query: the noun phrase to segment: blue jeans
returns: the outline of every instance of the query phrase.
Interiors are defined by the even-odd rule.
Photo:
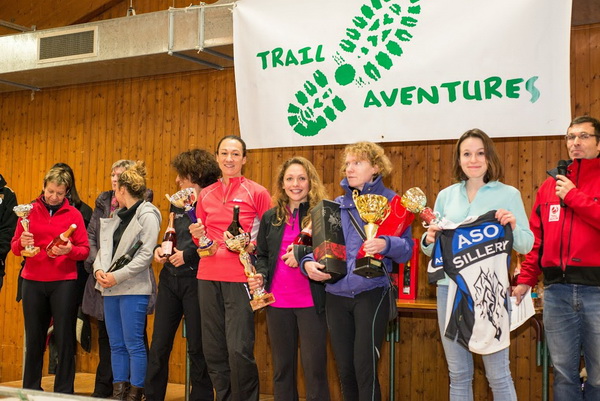
[[[473,388],[472,384],[474,372],[473,356],[471,352],[455,341],[445,337],[444,332],[448,291],[448,285],[439,285],[437,291],[437,304],[438,322],[443,346],[448,365],[450,382],[450,401],[466,401],[473,400]],[[516,401],[517,397],[509,366],[509,348],[490,354],[482,355],[487,379],[493,393],[495,401]]]
[[[554,367],[554,378],[553,389],[555,401],[569,401],[584,400],[600,400],[600,287],[594,286],[567,284],[553,284],[546,287],[544,293],[544,314],[543,318],[546,338]],[[582,348],[588,375],[588,379],[585,385],[585,394],[581,392],[579,375],[580,367],[580,358]]]
[[[111,361],[113,373],[113,382],[128,382],[137,387],[144,387],[144,383],[147,366],[147,355],[144,340],[144,335],[147,307],[149,299],[149,295],[124,295],[120,296],[104,296],[105,323],[109,337],[111,352]]]

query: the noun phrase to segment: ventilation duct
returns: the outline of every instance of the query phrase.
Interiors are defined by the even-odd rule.
[[[229,0],[207,5],[173,8],[163,11],[60,28],[0,36],[0,92],[28,89],[35,90],[60,86],[207,69],[221,69],[233,66],[233,29],[231,8],[235,5]]]

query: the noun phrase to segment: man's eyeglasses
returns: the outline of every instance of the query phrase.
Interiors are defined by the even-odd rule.
[[[568,142],[572,142],[576,139],[581,139],[579,140],[585,141],[592,137],[598,137],[598,135],[585,133],[583,133],[579,135],[569,134],[565,135],[565,140]]]

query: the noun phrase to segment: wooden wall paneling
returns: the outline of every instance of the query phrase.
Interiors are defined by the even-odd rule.
[[[83,138],[82,145],[82,150],[86,156],[83,180],[88,185],[93,185],[93,188],[103,188],[106,181],[106,171],[102,171],[102,165],[99,161],[104,160],[105,155],[101,154],[104,150],[97,147],[92,134],[94,132],[92,119],[90,114],[93,109],[93,97],[94,85],[85,85],[78,90],[76,95],[77,103],[77,133]],[[92,198],[95,200],[99,192]],[[85,197],[87,191],[82,191]],[[89,193],[86,197],[90,198]]]
[[[97,138],[97,142],[95,146],[96,154],[90,158],[90,162],[101,167],[95,169],[95,181],[99,187],[106,187],[107,178],[110,178],[110,167],[112,164],[111,158],[115,148],[115,138],[109,134],[107,127],[108,123],[107,118],[107,111],[110,109],[109,104],[113,102],[113,99],[108,99],[108,86],[114,86],[109,84],[104,83],[99,85],[94,85],[94,89],[91,91],[92,99],[92,114],[91,125],[88,130],[93,138]]]
[[[77,99],[75,99],[75,88],[65,88],[68,101],[67,115],[66,119],[68,122],[64,128],[71,151],[71,166],[74,171],[77,189],[82,200],[91,207],[94,207],[93,202],[89,202],[89,194],[81,192],[85,182],[84,177],[84,160],[82,146],[83,140],[82,135],[78,135],[76,130],[77,112]]]
[[[590,73],[590,61],[589,57],[590,47],[590,30],[589,26],[572,28],[573,36],[575,40],[571,42],[574,49],[574,69],[574,76],[576,77],[572,91],[574,91],[574,103],[575,111],[574,116],[589,114],[590,106],[590,94],[589,90],[591,74]]]
[[[166,97],[163,101],[167,104],[170,109],[170,115],[167,117],[171,125],[170,129],[166,129],[168,125],[163,125],[163,121],[159,122],[156,118],[156,110],[164,107],[156,102],[159,97],[158,92],[163,92],[160,88],[162,83],[162,79],[149,78],[147,81],[146,110],[146,114],[144,120],[144,128],[140,130],[143,158],[140,158],[146,163],[147,175],[147,185],[156,187],[155,183],[164,187],[168,187],[170,183],[169,177],[164,173],[163,165],[169,162],[171,135],[173,135],[173,131],[172,127],[175,121],[179,121],[178,114],[176,119],[172,114],[179,111],[173,108],[173,104],[177,101],[175,93],[172,92],[173,96]],[[168,210],[165,201],[164,206],[160,207],[163,218],[163,226],[166,227],[168,220],[165,216]],[[158,199],[163,199],[163,193],[156,194]],[[177,81],[179,77],[174,77],[173,82]]]
[[[175,193],[179,189],[175,182],[176,172],[171,166],[171,162],[174,156],[188,149],[187,143],[184,139],[187,131],[180,128],[184,120],[187,126],[188,105],[186,108],[187,102],[181,102],[181,90],[186,88],[181,85],[181,80],[178,80],[176,87],[172,88],[174,96],[168,96],[168,92],[164,90],[162,82],[156,84],[155,93],[156,93],[151,112],[154,117],[154,129],[161,133],[160,139],[154,135],[157,138],[154,143],[152,162],[160,164],[155,167],[160,167],[155,177],[155,181],[165,186],[165,193],[171,194]],[[156,194],[161,200],[165,199],[163,217],[166,228],[167,220],[167,214],[170,206],[162,194]],[[165,102],[170,103],[168,108],[162,107]],[[188,97],[186,94],[186,101]]]
[[[590,73],[591,80],[590,85],[590,114],[600,119],[600,74],[596,73]],[[588,45],[590,48],[590,65],[592,69],[597,69],[600,64],[600,24],[594,29],[590,29],[590,35]]]
[[[399,332],[399,341],[396,345],[396,352],[395,359],[396,365],[395,372],[395,396],[398,401],[413,401],[412,394],[413,389],[411,385],[412,367],[412,361],[414,350],[412,343],[415,337],[412,334],[412,324],[413,314],[408,314],[400,313],[398,318]]]
[[[172,136],[171,141],[171,148],[179,150],[179,152],[172,152],[177,153],[196,147],[190,145],[190,138],[196,134],[191,132],[190,122],[191,120],[190,106],[191,86],[190,88],[191,74],[183,74],[180,78],[180,102],[178,106],[178,118],[180,122],[180,129],[179,133]],[[160,104],[157,98],[157,104]]]
[[[224,111],[225,131],[235,135],[240,135],[238,114],[237,111],[236,88],[235,83],[235,77],[233,69],[227,69],[225,74],[220,74],[224,76],[225,80],[223,87],[224,89],[224,93],[223,98],[226,106]]]
[[[140,80],[139,93],[134,97],[135,103],[131,104],[136,107],[137,107],[138,111],[135,122],[135,131],[130,132],[135,142],[135,147],[133,147],[135,160],[144,160],[145,152],[147,148],[146,142],[147,140],[146,135],[148,127],[148,100],[149,92],[153,92],[150,88],[153,77],[147,77]],[[171,102],[167,102],[164,106],[170,108],[166,110],[170,113]]]
[[[315,147],[313,154],[312,161],[320,175],[327,192],[330,199],[334,199],[339,192],[339,164],[337,164],[333,147]]]
[[[526,212],[528,213],[533,203],[530,190],[535,185],[533,181],[533,172],[538,169],[535,165],[539,159],[534,160],[533,157],[535,147],[535,141],[529,138],[519,138],[517,142],[513,141],[516,146],[509,147],[505,156],[507,160],[513,157],[518,160],[514,161],[515,166],[513,167],[508,163],[505,164],[509,166],[508,171],[515,171],[518,175],[512,179],[514,180],[506,181],[509,185],[513,185],[522,192],[526,193],[525,198],[523,199]]]
[[[529,324],[526,323],[512,333],[511,337],[510,358],[513,362],[511,366],[511,371],[515,384],[515,388],[520,398],[529,400],[533,399],[531,392],[532,383],[531,366],[531,356],[535,359],[535,353],[530,355],[531,347],[535,344],[530,337]]]
[[[190,114],[193,114],[197,122],[195,133],[197,147],[203,148],[215,153],[216,149],[213,137],[209,137],[207,130],[208,125],[207,124],[208,119],[207,112],[209,102],[208,79],[208,74],[198,74],[193,75],[192,86],[194,89],[193,93],[195,97],[196,102],[192,103],[190,109]]]
[[[0,101],[0,145],[7,157],[0,158],[0,172],[6,180],[9,187],[17,192],[17,201],[22,201],[18,196],[17,189],[20,185],[18,161],[25,159],[25,144],[26,136],[21,134],[21,140],[17,140],[17,133],[26,133],[28,122],[24,119],[16,117],[20,114],[19,105],[22,101],[22,96],[9,96]],[[22,342],[10,337],[15,333],[22,332],[22,319],[17,318],[20,304],[15,302],[16,290],[16,279],[18,272],[13,270],[11,262],[17,264],[15,255],[8,255],[3,286],[0,296],[3,305],[0,317],[6,323],[2,325],[2,337],[13,341],[4,341],[0,349],[0,356],[3,361],[14,360],[17,352],[23,352]],[[11,367],[0,363],[0,378],[11,374]],[[14,130],[10,128],[8,122],[16,122]]]
[[[178,120],[185,116],[177,114],[179,113],[177,106],[179,100],[175,93],[175,88],[173,84],[160,85],[157,85],[157,89],[161,92],[157,97],[157,101],[161,99],[160,107],[157,108],[160,109],[161,124],[162,129],[160,133],[160,137],[158,149],[163,153],[157,160],[165,157],[165,154],[171,154],[178,153],[178,146],[182,139],[180,132],[176,129],[174,120]],[[175,193],[175,186],[171,185]]]
[[[200,121],[200,105],[200,99],[199,94],[203,93],[199,87],[200,86],[198,74],[187,74],[188,80],[187,85],[189,89],[188,101],[182,113],[182,114],[188,122],[188,128],[187,132],[183,132],[181,138],[182,143],[186,144],[188,148],[198,148],[205,149],[213,153],[214,153],[212,149],[208,149],[203,141],[204,137],[201,132],[199,127]]]
[[[266,315],[263,310],[262,312],[255,313],[255,358],[258,368],[259,380],[261,392],[273,393],[272,374],[272,362],[266,322]]]
[[[103,191],[110,189],[110,177],[112,164],[116,161],[120,159],[123,152],[123,143],[125,135],[122,134],[123,111],[122,106],[122,97],[123,83],[118,85],[110,84],[106,86],[106,104],[104,114],[105,126],[104,131],[97,134],[104,135],[110,145],[107,149],[104,166],[99,169],[102,174],[102,179],[97,183],[95,192],[92,189],[88,195],[91,202],[94,202],[98,195]]]
[[[55,162],[63,162],[71,165],[66,161],[69,155],[69,143],[66,128],[69,124],[68,119],[68,108],[69,104],[68,99],[68,91],[55,92],[55,96],[54,99],[55,107],[53,107],[52,125],[51,129],[53,133],[54,140],[49,144],[53,145],[50,154],[54,156],[53,160],[50,160],[48,167],[49,169]]]
[[[207,99],[206,111],[205,115],[206,121],[205,130],[204,134],[209,138],[211,138],[212,148],[216,150],[216,146],[220,138],[226,135],[225,133],[216,131],[216,121],[215,119],[217,103],[217,92],[218,82],[215,74],[208,75],[208,80],[206,88],[208,96]]]

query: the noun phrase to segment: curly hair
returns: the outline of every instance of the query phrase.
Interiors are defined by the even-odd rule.
[[[390,174],[393,168],[390,160],[385,154],[384,150],[381,146],[371,142],[363,141],[353,144],[347,145],[343,152],[342,164],[340,170],[342,176],[345,176],[346,170],[345,158],[350,154],[354,155],[359,159],[368,161],[373,166],[379,167],[379,175],[385,177]]]
[[[118,187],[120,188],[124,186],[131,196],[137,199],[142,199],[146,191],[146,169],[144,161],[138,161],[128,168],[119,176],[118,183]]]
[[[308,199],[309,208],[307,213],[302,222],[302,227],[306,227],[310,221],[310,212],[319,202],[327,197],[325,188],[313,164],[306,158],[299,156],[295,156],[284,162],[279,168],[274,186],[272,199],[276,209],[276,221],[273,225],[278,226],[289,222],[289,214],[286,208],[289,202],[289,197],[283,188],[284,184],[284,177],[286,172],[291,165],[297,164],[303,167],[308,177],[309,186]]]
[[[213,154],[203,149],[194,149],[180,153],[174,158],[171,164],[181,178],[189,178],[191,182],[198,185],[202,188],[206,187],[216,182],[221,175],[221,171],[217,162]]]
[[[476,138],[481,140],[484,146],[484,151],[487,164],[487,170],[484,176],[484,182],[495,181],[501,180],[503,176],[503,167],[493,142],[489,136],[482,130],[475,128],[465,132],[457,141],[454,148],[454,157],[452,171],[454,180],[461,182],[469,179],[463,170],[460,163],[460,145],[468,138]]]

